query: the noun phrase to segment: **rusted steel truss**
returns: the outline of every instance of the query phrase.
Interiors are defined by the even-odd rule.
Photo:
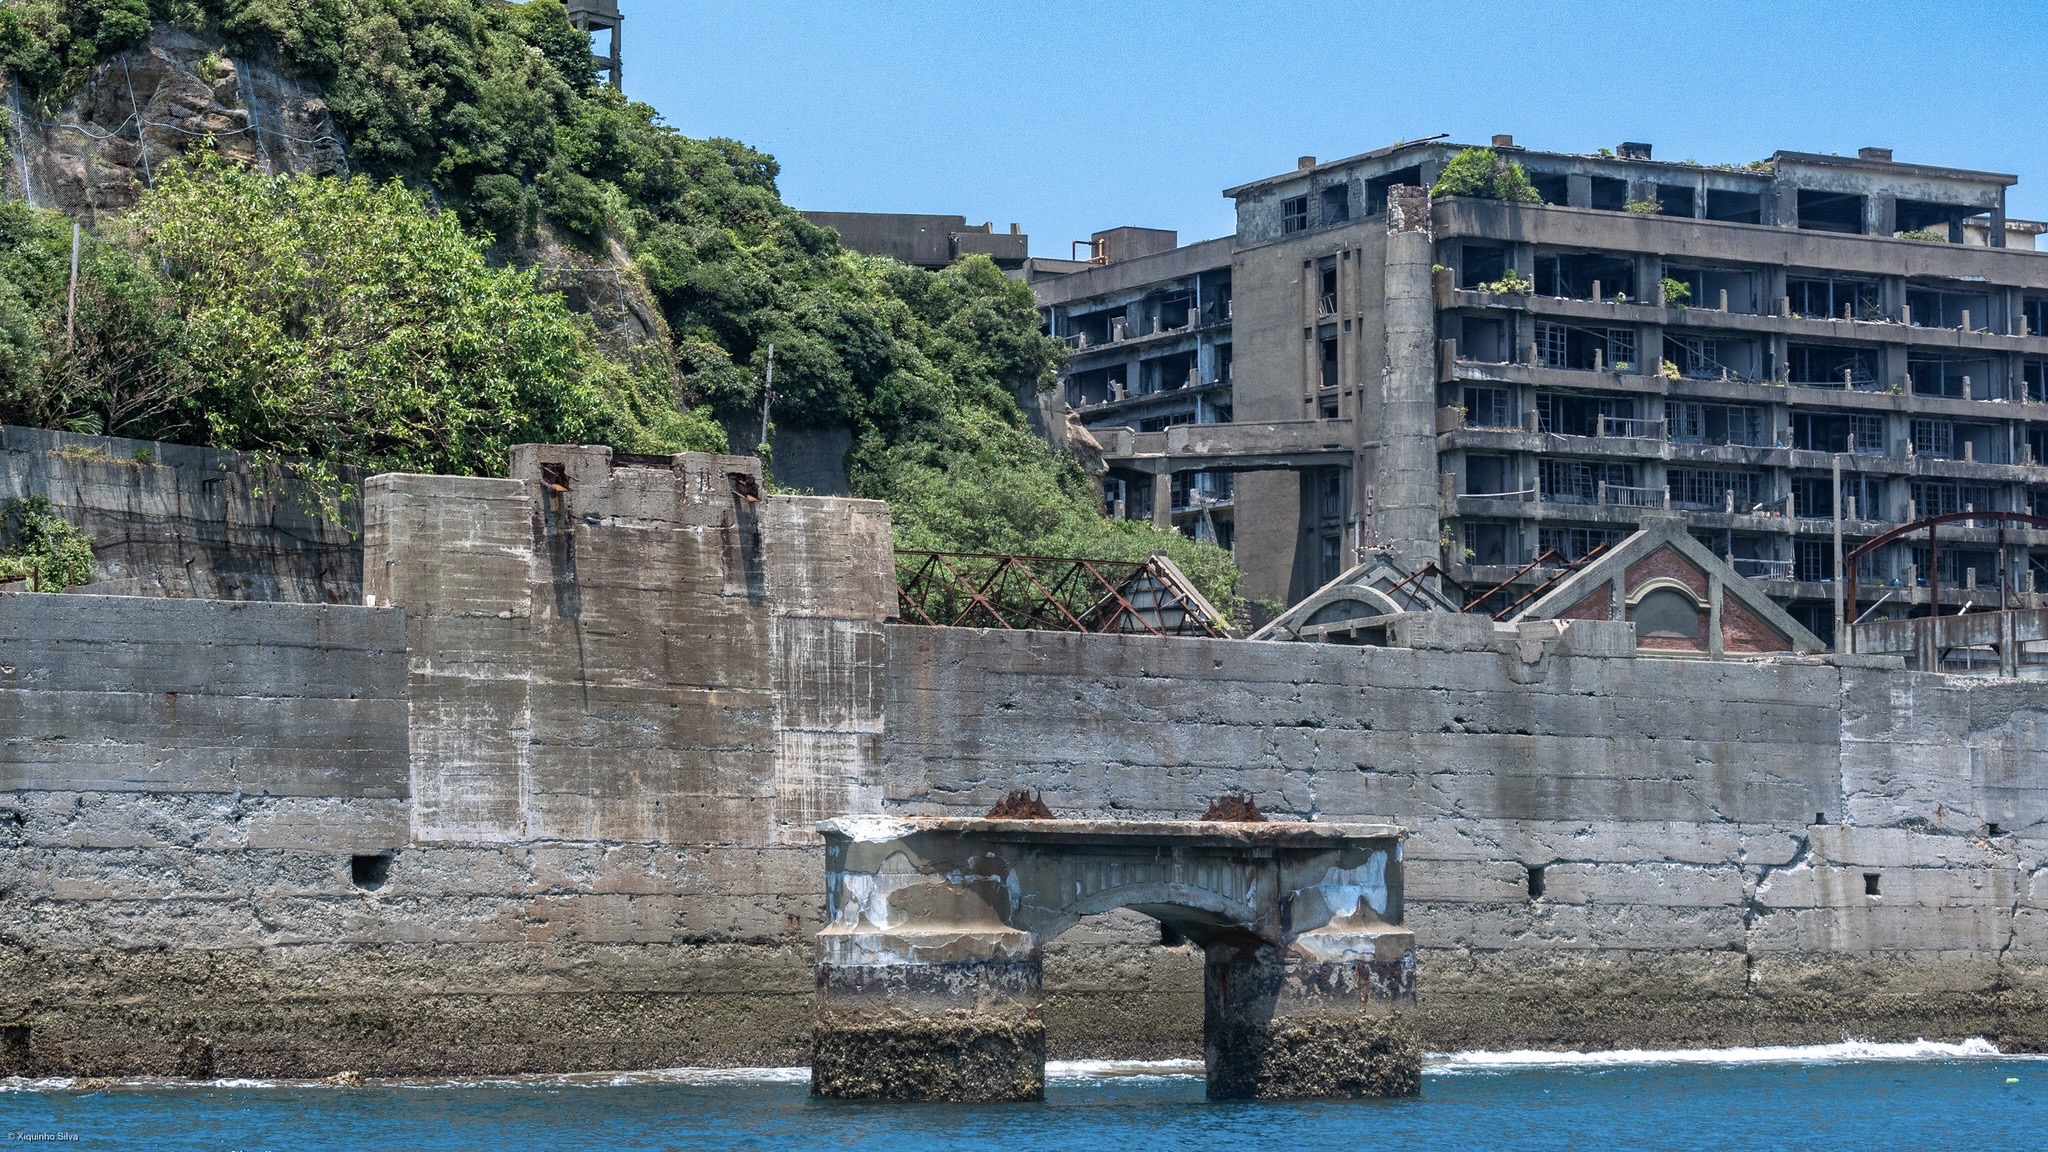
[[[895,556],[901,620],[931,626],[1214,637],[1226,635],[1228,624],[1172,563],[1160,554],[1137,561],[898,550]]]

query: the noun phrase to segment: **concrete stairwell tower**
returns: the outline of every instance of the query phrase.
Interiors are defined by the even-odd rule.
[[[1432,277],[1433,243],[1428,192],[1422,187],[1397,186],[1389,190],[1384,280],[1386,355],[1378,428],[1363,430],[1366,439],[1379,438],[1377,489],[1379,533],[1382,543],[1412,568],[1440,558],[1439,508],[1435,427],[1436,389],[1435,314]]]

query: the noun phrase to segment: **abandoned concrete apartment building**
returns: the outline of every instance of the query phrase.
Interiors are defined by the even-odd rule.
[[[1250,596],[1297,602],[1379,546],[1413,569],[1435,563],[1456,595],[1509,601],[1665,509],[1824,640],[1833,637],[1834,518],[1840,501],[1847,548],[1917,517],[1968,510],[2048,514],[2048,259],[2031,249],[2041,226],[2005,218],[2010,175],[1908,164],[1875,147],[1851,157],[1784,152],[1742,168],[1655,160],[1647,143],[1593,155],[1530,151],[1499,135],[1491,146],[1523,167],[1543,203],[1424,196],[1460,144],[1411,142],[1233,187],[1235,235],[1180,247],[1173,233],[1128,227],[1096,234],[1083,259],[1026,263],[1049,330],[1069,346],[1064,397],[1106,447],[1108,506],[1233,547]],[[1945,529],[1936,561],[1924,540],[1902,540],[1862,558],[1859,575],[1882,617],[1929,604],[1991,606],[1998,586],[2029,593],[2048,566],[2048,531],[1971,523]]]

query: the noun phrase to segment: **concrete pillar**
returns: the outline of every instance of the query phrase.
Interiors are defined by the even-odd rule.
[[[1434,255],[1427,193],[1423,189],[1399,187],[1390,191],[1384,289],[1386,343],[1379,418],[1382,442],[1374,484],[1378,498],[1378,518],[1381,540],[1406,564],[1417,568],[1440,557],[1435,434],[1436,374],[1435,352],[1436,320],[1430,270]]]
[[[1896,196],[1884,193],[1867,194],[1864,203],[1864,229],[1867,234],[1883,237],[1891,237],[1896,230]]]
[[[1210,1099],[1338,1098],[1415,1096],[1420,1090],[1420,1052],[1397,1023],[1396,1005],[1414,998],[1414,968],[1399,957],[1412,957],[1412,947],[1389,937],[1406,935],[1404,930],[1382,928],[1378,933],[1322,930],[1304,934],[1284,953],[1270,945],[1211,944],[1205,974],[1204,1053]]]
[[[1153,475],[1153,489],[1152,522],[1155,527],[1165,531],[1172,528],[1171,488],[1172,474],[1163,472]]]
[[[1591,176],[1570,173],[1567,177],[1567,206],[1583,208],[1591,208]]]

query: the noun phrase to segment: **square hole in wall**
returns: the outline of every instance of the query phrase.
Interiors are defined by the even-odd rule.
[[[1864,873],[1863,878],[1865,895],[1874,897],[1881,895],[1880,888],[1880,873]]]
[[[350,868],[351,882],[359,889],[373,891],[381,888],[388,880],[392,859],[389,855],[356,855],[351,857]]]
[[[2002,834],[2000,825],[1995,822],[1987,823],[1986,830],[1986,834],[1992,837],[1996,837]]]
[[[1532,865],[1527,867],[1527,892],[1530,900],[1541,899],[1545,894],[1546,887],[1545,878],[1545,867],[1541,865]]]
[[[1821,825],[1826,823],[1825,812],[1815,812],[1813,823],[1816,825]]]

